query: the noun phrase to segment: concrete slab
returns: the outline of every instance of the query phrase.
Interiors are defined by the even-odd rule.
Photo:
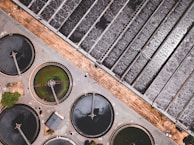
[[[105,145],[110,145],[110,140],[114,131],[118,129],[121,126],[127,124],[137,124],[146,128],[152,135],[155,141],[155,145],[175,145],[177,144],[173,141],[151,124],[142,117],[132,110],[122,102],[101,86],[95,81],[88,77],[85,77],[86,73],[74,66],[74,65],[48,46],[38,38],[2,11],[0,11],[0,23],[1,21],[0,33],[1,37],[11,33],[18,33],[24,35],[30,39],[34,45],[36,54],[34,63],[29,70],[24,73],[20,76],[10,76],[0,73],[0,83],[3,89],[7,85],[5,84],[12,82],[24,82],[24,95],[20,99],[18,103],[23,103],[29,105],[38,112],[38,107],[41,107],[43,112],[40,116],[41,125],[41,129],[38,137],[32,145],[38,145],[42,144],[51,137],[56,136],[65,136],[71,139],[78,145],[83,144],[87,139],[76,132],[71,123],[70,115],[72,106],[75,101],[83,94],[93,92],[101,94],[109,100],[113,106],[115,114],[115,117],[113,125],[109,131],[103,136],[99,138],[93,139],[97,142],[101,142]],[[42,104],[36,100],[33,94],[32,87],[33,76],[36,69],[41,65],[47,62],[57,62],[63,64],[70,72],[72,76],[73,80],[73,85],[72,90],[68,98],[62,103],[58,105],[54,106],[50,106]],[[43,125],[53,111],[56,111],[65,117],[58,129],[52,136],[44,136],[45,125]]]

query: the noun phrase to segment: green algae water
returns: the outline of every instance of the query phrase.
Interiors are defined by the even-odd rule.
[[[54,95],[51,88],[48,83],[52,80],[54,82],[53,89],[59,102],[61,102],[67,94],[70,88],[70,80],[71,82],[69,75],[66,70],[61,67],[60,66],[60,65],[49,64],[41,68],[36,74],[34,80],[34,89],[38,97],[42,100],[49,102],[56,102],[56,100],[54,97]]]

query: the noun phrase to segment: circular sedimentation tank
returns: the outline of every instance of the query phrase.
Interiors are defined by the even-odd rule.
[[[7,35],[1,38],[0,41],[0,71],[5,74],[10,75],[16,75],[21,74],[28,70],[30,68],[34,61],[35,55],[35,51],[33,45],[29,39],[22,35],[18,34],[14,34],[10,35]]]
[[[53,62],[49,62],[42,65],[39,68],[35,73],[34,79],[33,82],[33,89],[35,93],[36,98],[42,103],[51,105],[55,105],[60,103],[64,101],[68,96],[70,93],[72,86],[72,78],[70,73],[66,67],[65,67],[61,64]]]
[[[149,132],[148,130],[143,127],[139,125],[133,124],[128,124],[118,128],[113,134],[112,138],[111,139],[111,145],[155,145],[154,140],[152,136]]]
[[[114,120],[114,111],[112,106],[110,102],[103,96],[99,94],[93,93],[89,93],[80,97],[73,105],[71,113],[71,117],[72,123],[77,132],[83,136],[91,138],[94,138],[102,136],[106,133],[108,132],[112,125]]]
[[[0,115],[0,140],[3,144],[8,145],[13,145],[17,143],[19,145],[25,145],[27,144],[24,138],[26,137],[26,138],[29,142],[31,144],[35,141],[39,133],[40,129],[40,121],[38,116],[36,112],[30,107],[26,105],[20,104],[18,104],[10,108],[4,109],[3,111]],[[23,136],[22,137],[22,132],[25,135]],[[20,129],[20,130],[16,127],[18,126]]]
[[[53,138],[52,138],[48,140],[43,144],[45,145],[76,145],[73,141],[68,138],[60,136],[58,136]]]

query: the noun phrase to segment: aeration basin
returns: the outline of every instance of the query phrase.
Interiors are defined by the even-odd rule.
[[[70,93],[72,85],[72,78],[70,73],[67,68],[66,68],[62,65],[58,63],[52,62],[48,63],[46,63],[40,66],[40,69],[38,69],[35,75],[33,83],[33,87],[35,92],[36,98],[42,103],[55,105],[60,103],[64,101],[68,96]]]

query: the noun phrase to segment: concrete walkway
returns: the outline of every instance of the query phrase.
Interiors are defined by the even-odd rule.
[[[115,114],[115,119],[112,128],[102,137],[94,139],[97,142],[102,143],[105,145],[109,145],[111,137],[115,130],[119,127],[126,124],[137,124],[144,127],[149,130],[155,140],[155,144],[160,145],[176,145],[176,143],[169,138],[163,133],[146,120],[131,109],[125,104],[115,97],[108,91],[91,78],[84,72],[79,69],[74,65],[68,61],[62,56],[48,46],[38,38],[23,27],[18,23],[1,11],[0,14],[0,19],[1,25],[0,30],[0,34],[4,34],[17,33],[24,35],[30,39],[34,45],[36,54],[34,63],[28,71],[23,74],[19,76],[8,76],[4,74],[0,73],[0,82],[4,88],[7,83],[14,82],[24,82],[24,96],[20,97],[19,103],[23,103],[29,105],[38,112],[37,108],[41,107],[43,112],[40,116],[41,125],[41,129],[39,135],[37,139],[32,145],[39,145],[44,143],[47,139],[51,137],[44,134],[45,126],[44,124],[52,112],[56,111],[64,117],[64,119],[58,130],[57,130],[53,136],[65,136],[69,138],[74,141],[78,145],[82,145],[87,138],[82,136],[76,132],[71,123],[70,114],[73,103],[83,94],[93,92],[101,94],[109,100],[113,106]],[[33,92],[33,78],[35,70],[41,66],[42,64],[47,62],[57,62],[63,64],[70,72],[72,76],[73,80],[73,87],[71,92],[68,98],[62,103],[58,105],[52,106],[42,104],[38,102],[34,93]]]

